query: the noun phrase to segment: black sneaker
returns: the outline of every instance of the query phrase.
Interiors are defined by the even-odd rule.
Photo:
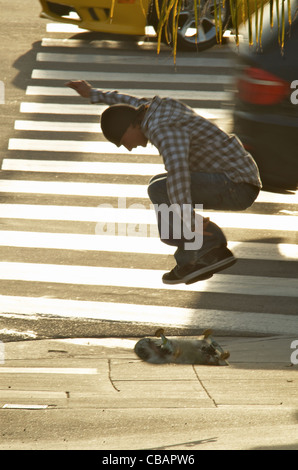
[[[177,266],[169,272],[164,274],[162,278],[163,283],[168,284],[177,284],[181,283],[190,284],[201,280],[205,280],[211,278],[213,274],[229,267],[236,263],[236,259],[228,248],[224,246],[215,248],[201,257],[197,264],[188,265],[183,267]]]

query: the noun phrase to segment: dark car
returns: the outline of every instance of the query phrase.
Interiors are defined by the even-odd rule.
[[[234,131],[239,137],[247,149],[254,157],[259,167],[264,189],[275,190],[296,190],[298,181],[298,0],[290,0],[292,24],[288,22],[288,2],[277,2],[280,6],[279,19],[275,10],[273,29],[270,25],[270,5],[264,6],[264,18],[261,44],[256,44],[255,21],[252,21],[254,40],[254,46],[249,46],[247,27],[240,32],[243,36],[240,40],[239,50],[237,54],[241,71],[237,80],[237,89],[234,112]],[[283,3],[285,10],[285,31],[283,48],[282,9]]]

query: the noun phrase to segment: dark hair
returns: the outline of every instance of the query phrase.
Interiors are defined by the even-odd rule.
[[[122,138],[127,129],[131,124],[135,126],[140,125],[148,108],[148,105],[143,105],[136,107],[129,105],[121,104],[117,104],[111,106],[104,111],[101,116],[101,125],[102,131],[106,139],[110,141],[119,147]]]

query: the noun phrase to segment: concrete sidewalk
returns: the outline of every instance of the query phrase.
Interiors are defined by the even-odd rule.
[[[14,342],[5,344],[5,361],[0,367],[0,416],[1,426],[0,449],[74,449],[183,451],[234,449],[298,449],[298,389],[297,358],[298,342],[294,349],[295,337],[243,338],[217,337],[218,342],[231,351],[230,366],[152,365],[140,361],[134,354],[133,347],[138,339],[75,339]]]

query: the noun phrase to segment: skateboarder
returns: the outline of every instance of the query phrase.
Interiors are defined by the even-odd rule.
[[[83,97],[87,98],[93,103],[105,103],[110,105],[101,115],[101,125],[104,136],[118,147],[122,145],[129,151],[138,146],[146,146],[149,140],[158,150],[163,159],[166,172],[153,177],[149,182],[148,193],[157,213],[159,234],[162,242],[178,247],[174,255],[177,264],[171,271],[163,275],[163,282],[167,284],[190,283],[209,277],[213,274],[234,264],[236,260],[227,246],[227,240],[221,229],[216,224],[196,213],[194,209],[199,203],[205,209],[240,211],[252,205],[258,195],[261,185],[258,168],[253,158],[245,149],[236,136],[227,134],[213,123],[195,113],[191,108],[176,100],[156,96],[152,99],[140,98],[115,91],[104,92],[94,88],[87,81],[70,81],[66,85],[75,90]]]

